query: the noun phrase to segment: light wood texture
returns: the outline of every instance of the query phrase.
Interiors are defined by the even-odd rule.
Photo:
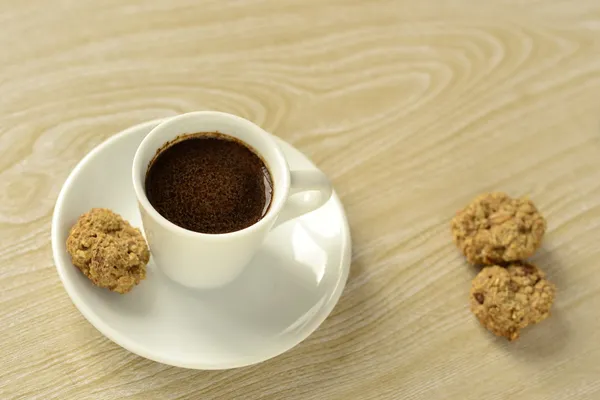
[[[428,1],[258,0],[84,1],[0,0],[0,353],[0,399],[440,399],[600,399],[600,3],[596,0],[450,0]],[[223,110],[247,117],[299,147],[329,174],[347,210],[353,234],[353,264],[347,287],[336,309],[318,331],[292,351],[262,364],[237,370],[210,372],[185,370],[158,364],[128,353],[102,336],[75,309],[57,278],[50,250],[50,222],[54,201],[69,172],[88,151],[119,130],[146,120],[201,109]],[[455,211],[480,192],[493,190],[530,195],[549,220],[549,232],[535,259],[559,288],[553,318],[524,332],[520,341],[511,344],[484,331],[469,312],[467,294],[475,269],[467,266],[452,244],[448,224]]]

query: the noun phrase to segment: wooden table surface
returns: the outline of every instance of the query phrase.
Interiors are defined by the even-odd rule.
[[[0,0],[0,399],[428,399],[600,399],[600,155],[600,3],[596,0],[444,0],[435,1],[255,0],[87,1]],[[331,316],[310,338],[284,355],[252,367],[226,371],[192,371],[159,364],[131,354],[105,338],[80,315],[61,286],[51,256],[50,223],[54,202],[69,172],[88,151],[118,131],[142,121],[203,109],[221,110],[247,117],[295,145],[312,158],[330,177],[347,210],[353,236],[353,262],[347,288]],[[468,290],[476,269],[468,267],[451,242],[448,224],[455,211],[481,191],[502,190],[515,195],[530,195],[548,219],[549,227],[543,246],[534,259],[559,288],[552,318],[530,329],[515,344],[496,338],[481,328],[468,310]]]

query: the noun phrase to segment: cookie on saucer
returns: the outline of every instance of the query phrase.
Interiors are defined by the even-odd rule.
[[[120,293],[126,293],[146,277],[146,266],[149,261],[150,255],[148,247],[139,229],[134,228],[119,215],[107,209],[95,208],[81,216],[72,228],[66,242],[67,250],[71,257],[73,264],[82,271],[85,276],[90,279],[93,284]]]

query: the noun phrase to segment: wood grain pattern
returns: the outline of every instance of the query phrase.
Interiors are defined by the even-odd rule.
[[[406,0],[260,0],[84,1],[0,0],[0,361],[0,399],[484,399],[600,399],[600,147],[600,3],[595,0],[432,0],[419,2]],[[318,331],[291,352],[257,366],[229,371],[204,372],[173,368],[136,357],[104,338],[74,309],[55,272],[50,247],[50,218],[56,197],[69,172],[86,153],[114,133],[141,121],[202,109],[224,110],[247,117],[302,149],[330,176],[349,214],[355,248],[350,279],[338,307]],[[495,338],[480,328],[468,310],[467,291],[475,270],[467,266],[451,243],[448,223],[454,212],[479,192],[495,189],[532,196],[550,222],[545,244],[535,259],[559,288],[553,318],[527,331],[514,345]]]

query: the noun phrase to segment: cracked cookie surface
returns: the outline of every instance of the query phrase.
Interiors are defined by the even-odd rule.
[[[546,221],[530,199],[524,198],[512,198],[503,193],[487,193],[479,196],[453,218],[451,225],[454,241],[470,263],[488,265],[501,264],[525,259],[533,255],[540,245],[546,229]]]
[[[545,274],[538,268],[531,264],[519,262],[506,267],[492,266],[483,268],[473,280],[470,295],[471,310],[483,326],[496,335],[505,337],[511,341],[519,338],[520,330],[530,325],[536,324],[547,318],[550,314],[550,309],[555,297],[555,286],[545,278]]]
[[[150,257],[148,247],[139,229],[133,227],[119,215],[107,209],[95,208],[81,216],[72,228],[66,242],[67,250],[71,257],[73,264],[83,272],[95,285],[120,293],[126,293],[146,277],[146,266]]]

